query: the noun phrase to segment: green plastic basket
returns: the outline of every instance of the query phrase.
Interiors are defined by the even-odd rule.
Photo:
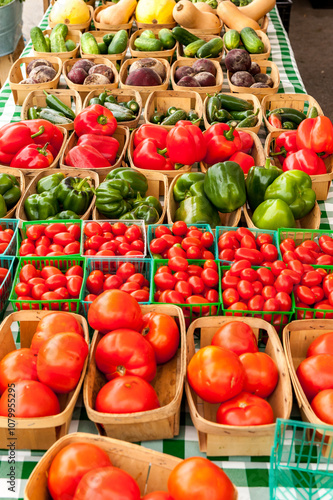
[[[292,296],[294,311],[296,319],[300,320],[303,319],[333,319],[333,308],[328,310],[320,309],[315,309],[310,306],[306,308],[298,307],[296,304],[295,296],[293,291]],[[322,269],[326,270],[329,274],[333,274],[333,266],[312,265],[313,269]],[[311,312],[311,317],[310,315]]]
[[[16,254],[17,242],[17,235],[19,232],[19,221],[16,219],[1,219],[0,226],[3,230],[7,229],[11,229],[15,232],[14,233],[10,241],[8,246],[2,255],[6,256],[15,256]]]
[[[0,285],[0,320],[2,320],[6,311],[12,286],[13,278],[14,278],[15,270],[16,258],[13,256],[0,256],[0,267],[3,268],[8,269],[8,272],[5,277],[3,281]]]
[[[296,229],[278,228],[278,243],[279,247],[283,240],[289,238],[295,241],[299,246],[303,241],[308,240],[317,240],[320,236],[327,235],[333,237],[333,231],[329,230],[300,229]]]
[[[317,425],[290,420],[276,419],[275,440],[271,455],[269,481],[271,500],[332,500],[333,496],[333,426]]]

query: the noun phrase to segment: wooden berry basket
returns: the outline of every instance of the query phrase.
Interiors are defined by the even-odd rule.
[[[167,176],[157,171],[147,171],[142,172],[146,178],[148,182],[148,188],[146,196],[153,196],[158,199],[163,196],[162,206],[163,210],[160,219],[155,224],[162,224],[166,215],[167,205],[168,181]],[[96,220],[106,219],[108,218],[101,214],[95,206],[93,212],[93,219]],[[100,182],[104,181],[106,176],[104,175],[100,175]],[[127,167],[127,165],[123,163],[123,166]]]
[[[96,89],[101,91],[102,93],[104,89],[113,89],[118,87],[119,77],[118,73],[115,66],[112,61],[104,57],[100,56],[95,56],[92,61],[97,64],[104,64],[112,69],[114,76],[114,82],[109,84],[87,85],[80,84],[76,84],[70,81],[67,77],[67,75],[76,62],[81,59],[72,59],[65,61],[63,65],[63,69],[62,73],[65,79],[66,83],[69,88],[77,91],[81,96],[83,100],[86,97],[88,93]]]
[[[47,417],[23,418],[15,418],[15,449],[46,450],[51,446],[60,438],[67,434],[76,402],[84,379],[88,361],[88,355],[81,373],[80,379],[75,389],[67,394],[58,394],[61,411],[59,414]],[[0,360],[10,352],[16,350],[16,348],[11,327],[14,322],[19,322],[20,342],[22,348],[29,348],[38,323],[44,317],[51,311],[26,310],[12,313],[4,319],[0,326]],[[5,449],[11,437],[10,436],[10,428],[8,428],[8,417],[0,416],[0,446]],[[83,328],[85,341],[89,344],[88,324],[82,315],[71,313]]]
[[[255,31],[258,36],[262,41],[264,44],[264,52],[256,54],[257,53],[250,53],[251,59],[254,61],[262,60],[266,60],[269,58],[271,51],[271,45],[268,36],[263,31],[259,30],[255,30]],[[225,50],[227,54],[229,51],[225,46]],[[243,46],[240,46],[239,49],[244,48]],[[224,42],[225,36],[225,35],[224,35],[223,40]]]
[[[96,368],[95,355],[97,345],[103,335],[96,331],[92,340],[87,377],[86,376],[83,392],[84,402],[89,419],[95,423],[100,434],[128,441],[142,441],[164,439],[170,439],[179,434],[180,407],[182,398],[186,366],[186,353],[185,320],[181,309],[174,305],[168,304],[158,305],[141,305],[142,314],[150,312],[158,312],[170,315],[178,320],[180,335],[180,347],[172,360],[162,365],[158,365],[156,377],[151,383],[157,393],[161,407],[154,410],[128,414],[112,414],[97,412],[94,408],[97,394],[106,382],[106,377]]]
[[[16,178],[19,183],[20,188],[21,192],[21,197],[20,199],[14,207],[7,211],[7,215],[2,218],[13,218],[16,210],[23,196],[24,196],[26,184],[25,181],[25,177],[21,170],[15,168],[11,168],[8,166],[4,166],[0,165],[0,174],[5,174],[12,175]]]
[[[157,31],[155,30],[166,29],[164,28],[171,30],[178,25],[177,24],[176,22],[160,24],[156,23],[142,23],[138,22],[135,18],[135,22],[138,29],[148,30]]]
[[[174,106],[183,110],[188,113],[191,110],[195,110],[201,120],[203,113],[203,106],[201,97],[197,92],[191,91],[183,92],[185,91],[177,91],[164,90],[160,91],[154,91],[149,96],[144,109],[144,118],[146,123],[153,123],[149,120],[155,114],[155,110],[165,115],[169,107]],[[163,127],[170,131],[174,126],[171,125],[166,125]],[[198,127],[200,122],[197,122]]]
[[[182,92],[193,91],[198,92],[203,100],[207,97],[207,93],[212,94],[221,91],[223,83],[223,74],[221,66],[218,61],[212,60],[212,61],[216,68],[216,86],[196,87],[183,87],[176,84],[174,77],[176,71],[178,67],[183,66],[192,66],[196,60],[191,58],[183,58],[183,59],[175,61],[171,67],[171,81],[173,90],[182,91]]]
[[[70,39],[76,44],[76,48],[71,51],[61,52],[51,52],[53,53],[45,52],[41,52],[33,50],[34,55],[40,58],[44,58],[44,55],[50,54],[54,56],[58,57],[63,61],[68,59],[77,57],[78,52],[80,47],[81,31],[77,30],[68,30],[68,33],[64,40],[66,41]],[[43,31],[43,35],[50,35],[53,29],[48,29]]]
[[[273,88],[258,88],[244,87],[233,85],[230,80],[231,74],[228,70],[227,73],[227,77],[229,86],[231,93],[241,94],[246,93],[251,93],[257,97],[261,102],[265,96],[268,95],[277,94],[280,82],[280,77],[277,65],[270,61],[264,60],[260,60],[255,62],[259,64],[262,73],[266,73],[270,75],[274,83]]]
[[[114,138],[119,142],[119,148],[115,164],[105,168],[97,168],[93,170],[98,174],[98,173],[107,175],[110,171],[116,168],[121,167],[122,161],[126,152],[128,147],[129,137],[130,136],[128,127],[120,126],[118,125],[116,130],[112,136]],[[65,164],[65,159],[68,153],[71,149],[77,145],[78,140],[78,136],[74,132],[66,143],[63,153],[60,159],[60,168],[71,171],[74,177],[77,170],[77,168]]]
[[[114,62],[119,61],[120,66],[123,62],[128,48],[129,41],[126,48],[123,52],[116,54],[99,54],[103,57],[109,60]],[[116,34],[118,30],[114,31],[103,31],[98,30],[94,31],[90,31],[89,33],[91,33],[94,37],[95,38],[97,43],[99,43],[103,41],[103,36],[107,34],[112,33]],[[88,59],[94,59],[96,56],[96,54],[88,54],[84,52],[83,52],[81,44],[80,45],[80,52],[81,58]]]
[[[187,62],[192,59],[194,60],[198,59],[197,57],[189,58],[191,57],[186,57],[184,54],[184,49],[182,44],[178,43],[177,52],[177,60],[184,60]],[[219,36],[215,35],[201,34],[203,35],[196,35],[199,37],[203,40],[207,42],[213,39],[214,39],[218,38],[222,40],[223,39]],[[218,56],[218,57],[213,58],[209,58],[209,60],[214,61],[221,62],[223,57],[224,51],[224,45],[223,43],[223,48],[221,52]]]
[[[270,455],[274,442],[275,424],[255,426],[238,426],[224,425],[216,423],[216,413],[219,405],[205,402],[195,393],[186,380],[185,385],[186,394],[192,420],[198,432],[200,451],[205,452],[209,456],[262,456]],[[289,419],[292,407],[292,390],[286,361],[280,341],[274,327],[262,319],[258,318],[235,318],[218,316],[201,318],[194,321],[190,326],[187,332],[187,366],[195,353],[194,333],[197,328],[200,333],[200,348],[210,345],[213,337],[218,328],[229,322],[240,321],[249,325],[253,330],[258,341],[259,330],[264,331],[268,339],[265,351],[273,360],[277,366],[279,374],[278,384],[273,392],[267,399],[272,407],[274,414],[274,419],[279,418]]]
[[[333,155],[331,155],[323,159],[327,170],[327,174],[313,175],[310,176],[312,180],[312,189],[315,191],[317,200],[327,200],[332,180],[333,178]],[[287,130],[280,130],[269,133],[266,138],[265,145],[265,154],[267,157],[270,156],[272,144],[278,136]],[[271,160],[277,167],[282,168],[282,166],[277,156],[276,156]]]
[[[168,224],[173,224],[175,221],[175,213],[179,205],[174,199],[173,194],[173,190],[174,186],[181,174],[178,174],[173,180],[169,188],[168,194],[167,211],[167,220]],[[223,213],[219,212],[220,220],[221,221],[220,225],[225,226],[233,227],[237,227],[241,217],[241,208],[240,208],[231,213]]]
[[[203,38],[204,35],[211,35],[220,36],[222,30],[224,25],[222,20],[219,17],[220,25],[216,28],[206,28],[205,30],[201,29],[199,29],[185,28],[184,26],[180,26],[183,28],[200,38]]]
[[[159,51],[141,51],[135,48],[135,40],[146,30],[142,29],[138,29],[138,30],[134,32],[131,36],[129,43],[129,47],[132,58],[157,58],[166,59],[170,64],[178,44],[177,41],[175,45],[172,49],[167,49]],[[154,30],[156,40],[158,38],[158,33],[160,30]]]
[[[72,108],[72,100],[74,105],[74,111],[76,115],[82,110],[82,102],[81,98],[79,94],[76,90],[70,89],[51,89],[46,92],[57,97],[66,105],[70,108]],[[23,103],[21,111],[21,120],[28,120],[28,112],[29,108],[34,106],[41,107],[46,107],[46,96],[42,90],[34,90],[28,94]],[[61,125],[61,127],[69,131],[74,130],[74,121],[71,123]]]
[[[128,74],[129,67],[138,60],[135,58],[131,58],[126,60],[125,60],[120,69],[119,75],[120,87],[123,89],[130,89],[138,91],[141,95],[143,107],[145,105],[150,93],[156,90],[165,90],[168,88],[170,77],[170,66],[168,62],[164,59],[160,58],[154,58],[159,61],[164,65],[166,74],[165,78],[161,85],[153,86],[145,86],[147,87],[139,86],[134,86],[125,84]]]
[[[93,20],[94,24],[96,30],[100,30],[104,31],[111,32],[119,30],[126,30],[130,34],[133,24],[134,20],[134,16],[131,17],[128,23],[117,25],[117,26],[99,22],[97,20],[97,16],[101,10],[102,10],[108,7],[108,5],[101,5],[95,9],[93,16]]]
[[[72,24],[65,22],[66,23],[63,23],[67,25],[69,30],[78,30],[82,32],[82,33],[89,30],[90,25],[93,18],[94,9],[92,5],[88,5],[88,6],[90,13],[89,19],[86,22],[78,24]],[[50,28],[54,28],[57,24],[51,20],[52,9],[51,12],[48,18],[48,25]]]
[[[123,89],[115,88],[108,92],[108,93],[116,98],[118,102],[127,102],[133,99],[139,104],[139,110],[137,116],[134,120],[119,122],[119,125],[124,126],[131,128],[136,128],[139,122],[141,116],[142,110],[142,101],[140,93],[138,91],[129,89]],[[89,102],[91,98],[97,97],[102,92],[99,90],[94,90],[89,93],[86,97],[83,104],[83,108],[89,107]]]
[[[36,190],[37,184],[40,179],[52,174],[62,172],[66,177],[71,176],[83,178],[87,177],[91,178],[94,184],[95,190],[99,184],[99,178],[97,173],[93,171],[87,170],[88,171],[78,169],[74,171],[73,169],[62,170],[56,169],[49,169],[51,170],[46,170],[39,173],[32,178],[25,191],[17,207],[16,212],[16,218],[22,221],[28,221],[24,208],[24,203],[28,196],[32,194],[36,194]],[[94,195],[91,202],[89,207],[85,213],[81,217],[82,220],[88,220],[95,203],[96,196]]]
[[[260,103],[258,99],[255,95],[249,93],[247,94],[242,94],[242,99],[249,102],[253,104],[253,113],[256,113],[259,108],[259,111],[257,117],[258,119],[257,124],[253,127],[248,127],[240,128],[239,130],[249,131],[258,134],[262,123],[262,117],[263,119],[262,111]],[[209,96],[206,96],[203,105],[203,115],[205,128],[207,129],[212,125],[208,122],[207,115],[207,107]],[[230,93],[223,92],[224,95],[228,95],[232,96],[234,94]]]
[[[43,58],[51,63],[57,73],[54,79],[48,82],[36,84],[20,84],[19,82],[26,78],[26,66],[37,58],[32,56],[28,57],[22,57],[15,61],[10,70],[9,75],[9,84],[13,95],[14,101],[16,105],[22,105],[26,96],[32,91],[37,90],[43,90],[56,89],[58,86],[62,68],[62,62],[60,58],[52,55],[43,55]],[[21,64],[24,68],[23,73],[22,71]]]
[[[317,108],[319,117],[324,115],[324,114],[319,104],[312,96],[305,94],[286,94],[282,94],[270,95],[266,95],[262,101],[261,106],[265,125],[269,132],[281,131],[286,131],[286,129],[280,129],[273,126],[269,123],[266,117],[266,113],[278,108],[284,107],[291,108],[295,109],[299,111],[304,112],[305,107],[307,106],[307,110],[305,112],[311,107],[314,106]]]
[[[269,23],[269,19],[267,15],[265,15],[265,16],[260,19],[259,19],[258,23],[260,27],[260,30],[266,34],[267,32],[268,27]],[[227,27],[224,23],[224,27],[225,31],[228,31],[232,28]]]

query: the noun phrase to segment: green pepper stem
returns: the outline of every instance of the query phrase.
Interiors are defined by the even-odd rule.
[[[223,134],[226,139],[230,141],[233,141],[234,139],[234,131],[236,127],[230,127],[230,130],[224,132]]]
[[[47,151],[47,147],[49,144],[50,143],[46,143],[43,147],[43,148],[38,147],[37,150],[38,152],[46,157],[48,152]]]
[[[175,163],[174,167],[175,169],[176,170],[177,170],[183,167],[184,165],[180,163]]]
[[[90,177],[86,177],[82,179],[79,183],[75,189],[77,190],[81,190],[82,186],[84,186],[84,185],[88,180],[92,180],[91,179]]]
[[[108,122],[108,118],[104,115],[99,115],[97,119],[97,123],[102,125],[106,125]]]
[[[161,149],[157,148],[157,150],[158,154],[163,155],[167,152],[167,148]]]
[[[46,97],[50,96],[49,95],[44,89],[43,91]]]
[[[40,126],[39,129],[39,131],[32,135],[31,134],[31,138],[34,138],[39,136],[43,134],[45,130],[45,127],[44,126]]]
[[[280,155],[286,157],[287,153],[288,153],[284,146],[282,146],[280,151],[278,152],[270,153],[270,155],[271,157],[280,156]]]

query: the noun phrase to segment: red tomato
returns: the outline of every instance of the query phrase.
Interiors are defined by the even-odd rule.
[[[238,284],[237,285],[237,290],[241,299],[247,300],[251,298],[252,298],[255,293],[252,285],[253,284],[248,281],[244,280],[240,280]]]
[[[149,302],[149,297],[150,295],[148,291],[146,290],[145,290],[142,289],[131,292],[130,294],[136,301],[141,303],[145,302]]]
[[[157,364],[165,363],[174,357],[177,351],[179,344],[179,330],[174,318],[162,313],[151,312],[143,315],[143,334],[145,339],[150,343],[154,350]]]
[[[192,246],[196,246],[200,248],[202,248],[202,244],[200,240],[200,239],[192,237],[185,237],[182,242],[181,245],[182,247],[185,251]]]
[[[235,251],[235,260],[239,261],[244,259],[247,260],[253,265],[257,266],[262,264],[263,260],[263,256],[259,250],[252,248],[240,248]]]
[[[126,283],[122,284],[119,288],[119,290],[121,290],[127,293],[131,293],[135,291],[137,291],[141,289],[141,286],[136,282],[131,282],[127,281]]]
[[[45,285],[47,284],[38,284],[33,286],[30,293],[33,300],[40,300],[43,295],[49,291],[49,288]]]
[[[253,235],[247,235],[243,236],[240,242],[241,248],[253,249],[257,249],[257,247],[254,237],[253,239]]]
[[[174,245],[178,243],[177,237],[170,234],[167,234],[165,233],[161,235],[161,238],[165,239],[165,240],[167,243],[167,248],[171,248]],[[158,237],[157,234],[157,229],[155,232],[156,237]]]
[[[181,271],[186,271],[188,267],[188,262],[185,258],[181,257],[173,257],[169,259],[168,265],[171,270],[176,272]]]
[[[181,221],[176,221],[178,222],[173,223],[172,228],[172,233],[177,236],[183,236],[187,233],[188,229],[187,225],[185,222]]]
[[[275,297],[275,300],[278,302],[280,311],[289,311],[291,310],[292,302],[290,296],[285,292],[278,292]]]
[[[202,267],[199,266],[194,264],[190,264],[187,269],[187,274],[188,272],[189,276],[196,276],[200,277],[202,273],[203,270]]]
[[[309,287],[301,285],[295,289],[296,297],[302,302],[308,305],[311,305],[315,303],[315,296],[314,294]]]
[[[74,276],[79,276],[83,277],[83,269],[82,267],[78,265],[75,265],[71,267],[66,271],[65,276],[71,276],[76,275]]]
[[[80,294],[81,289],[83,280],[82,277],[78,276],[72,276],[68,278],[67,283],[67,289],[72,299],[73,298],[78,298]]]
[[[242,362],[245,372],[244,391],[254,394],[259,397],[266,398],[273,392],[278,382],[279,374],[275,363],[271,357],[262,352],[258,352],[252,353],[248,352],[240,355],[240,361]]]
[[[175,277],[171,274],[166,272],[161,273],[155,274],[154,281],[154,282],[159,289],[163,290],[172,289],[174,288],[177,281]]]
[[[174,500],[167,492],[159,491],[154,491],[142,497],[142,500]]]
[[[125,237],[127,241],[131,243],[132,242],[139,239],[142,239],[142,235],[140,227],[134,224],[128,226],[124,234]]]
[[[255,239],[255,235],[247,228],[242,227],[238,228],[237,229],[234,233],[235,237],[240,241],[245,237],[250,237],[253,239]]]
[[[45,315],[39,322],[37,326],[36,331],[32,339],[31,346],[31,350],[38,352],[39,349],[43,342],[53,335],[57,333],[68,332],[76,333],[83,336],[83,332],[82,328],[80,324],[74,316],[74,315],[63,312],[52,312]]]
[[[44,256],[49,255],[50,251],[49,247],[43,245],[39,245],[36,249],[36,255],[39,256]],[[79,251],[75,252],[78,253],[79,253]]]
[[[262,291],[261,293],[264,299],[267,300],[276,296],[276,291],[274,287],[272,286],[265,286]]]
[[[233,264],[231,266],[229,272],[230,270],[230,276],[234,276],[239,277],[242,270],[247,268],[251,268],[251,264],[249,260],[245,259],[241,259],[243,260],[239,260]]]
[[[214,335],[211,342],[212,345],[219,346],[230,350],[239,356],[241,354],[248,352],[254,353],[258,352],[257,340],[251,327],[244,322],[238,321],[230,321],[218,329]]]
[[[264,258],[264,260],[271,262],[275,261],[278,257],[278,253],[277,248],[272,244],[268,243],[261,246],[260,251],[262,254]]]
[[[23,380],[37,380],[36,357],[31,349],[26,348],[22,348],[10,352],[5,356],[2,359],[0,363],[0,395],[7,389],[10,384]]]
[[[71,255],[80,254],[80,244],[78,241],[74,241],[74,242],[68,244],[64,247],[64,251],[65,255]]]
[[[81,229],[79,225],[77,224],[72,224],[67,227],[67,231],[73,236],[76,241],[80,241],[81,237]]]
[[[167,273],[172,274],[171,271],[167,265],[162,265],[164,266],[161,266],[156,270],[155,275],[162,273]]]
[[[25,243],[27,244],[22,244],[19,249],[19,254],[21,257],[24,256],[32,255],[36,253],[36,249],[33,243]]]
[[[214,241],[214,237],[212,233],[208,231],[205,231],[202,235],[201,240],[200,240],[202,245],[206,248],[208,249],[209,248],[213,245]]]
[[[235,303],[239,301],[239,295],[236,289],[232,288],[227,288],[229,289],[224,290],[222,294],[222,298],[224,307],[228,307]]]
[[[209,304],[209,300],[200,295],[192,295],[185,300],[186,303],[191,305],[191,311],[194,313],[202,314],[203,315],[208,314],[215,315],[216,313],[216,307],[214,306],[208,306],[210,305],[205,306],[204,304]],[[198,306],[197,306],[193,304],[198,304]]]
[[[219,259],[221,260],[228,261],[232,262],[234,259],[234,250],[230,249],[225,249],[219,252]]]
[[[258,295],[254,295],[248,302],[248,309],[254,311],[262,311],[264,306],[265,300],[262,296],[257,294]]]
[[[180,257],[186,259],[186,253],[181,247],[179,243],[175,244],[170,248],[166,251],[166,258],[170,259],[174,257]],[[162,254],[163,259],[164,258],[164,254]]]
[[[89,238],[96,234],[101,235],[103,234],[103,229],[99,223],[97,222],[89,222],[84,224],[84,234]]]
[[[54,290],[54,292],[58,294],[60,296],[60,300],[64,300],[69,299],[69,294],[67,288],[63,287],[60,287]],[[74,304],[73,305],[74,307]]]
[[[140,500],[140,490],[136,481],[126,472],[118,468],[110,466],[110,467],[97,468],[86,473],[81,480],[77,487],[73,500],[91,500],[92,498],[95,500],[105,500],[108,498],[114,500]]]
[[[136,273],[136,270],[134,264],[129,262],[124,262],[126,263],[121,264],[117,270],[116,273],[116,275],[122,279],[124,283],[130,276],[131,276]]]
[[[227,249],[231,249],[234,250],[238,248],[240,248],[240,243],[233,232],[227,232],[229,233],[225,233],[219,238],[218,242],[218,246],[219,250]]]
[[[119,222],[112,224],[112,231],[114,235],[119,236],[124,235],[125,231],[126,231],[127,227],[124,223],[120,222]]]
[[[95,270],[91,272],[87,278],[86,283],[86,287],[89,292],[93,294],[98,295],[103,292],[104,276],[101,270]]]
[[[56,274],[52,276],[51,276],[45,280],[45,284],[49,289],[53,291],[60,287],[66,287],[67,285],[67,277],[62,274]]]
[[[292,279],[293,284],[299,284],[301,280],[302,276],[302,275],[293,270],[288,268],[289,269],[282,270],[280,276],[287,276]]]
[[[205,298],[211,303],[217,303],[220,301],[219,298],[219,294],[217,290],[211,289],[205,293]]]
[[[155,232],[155,237],[158,238],[163,236],[164,235],[172,235],[172,233],[170,229],[164,225],[160,225],[156,227]]]
[[[67,232],[67,228],[65,224],[66,223],[52,223],[45,226],[44,234],[46,236],[52,240],[53,240],[55,235],[62,232]]]
[[[272,408],[268,402],[261,398],[247,392],[242,392],[232,399],[221,404],[217,411],[216,418],[217,423],[225,425],[246,426],[265,425],[274,423],[274,416]]]
[[[201,277],[195,276],[190,276],[189,280],[188,278],[188,283],[191,285],[193,292],[195,295],[199,295],[203,292],[205,288],[205,284],[203,280]]]
[[[57,267],[51,266],[44,266],[41,271],[41,277],[46,280],[48,278],[55,275],[59,275],[63,273]]]
[[[237,288],[237,284],[238,284],[240,280],[239,277],[233,276],[227,276],[225,275],[222,279],[222,290],[226,290],[230,288],[238,289]]]
[[[251,268],[245,268],[247,269],[243,269],[240,273],[240,276],[241,280],[246,280],[252,283],[258,279],[257,271]]]
[[[13,416],[16,418],[34,418],[55,415],[60,413],[60,405],[57,397],[51,389],[45,384],[35,380],[22,380],[15,383],[15,392],[12,387],[8,387],[3,393],[0,399],[0,416]],[[11,409],[9,402],[13,400],[14,397],[15,409]]]
[[[257,271],[258,279],[261,281],[264,286],[270,285],[274,285],[275,278],[272,272],[268,269],[264,267],[257,269]]]
[[[209,268],[207,268],[202,271],[201,278],[206,286],[212,288],[218,287],[217,286],[219,281],[219,277],[218,273],[215,269]]]
[[[165,250],[166,250],[168,246],[166,240],[162,238],[154,238],[150,243],[150,251],[154,254],[160,254]]]
[[[305,394],[309,401],[311,402],[318,392],[327,389],[333,389],[333,356],[329,354],[318,354],[305,359],[301,362],[296,372],[300,383]]]
[[[315,299],[315,302],[319,302],[323,300],[324,298],[324,293],[323,289],[319,286],[314,286],[316,287],[312,287],[311,290],[314,295]],[[331,293],[329,297],[331,297],[332,293]]]
[[[183,297],[185,299],[190,296],[191,296],[193,292],[191,284],[186,281],[177,281],[176,285],[175,286],[175,291],[179,292]]]
[[[318,272],[314,270],[315,271],[310,271],[304,274],[302,278],[301,284],[311,288],[320,284],[321,284],[323,276]]]
[[[311,250],[302,246],[299,246],[294,250],[295,258],[299,260],[303,263],[310,264],[314,264],[316,260],[316,258],[313,254]]]
[[[276,261],[272,263],[271,268],[272,274],[273,272],[274,276],[278,276],[284,268],[285,269],[286,269],[286,265],[284,262],[276,260]]]
[[[282,255],[287,252],[292,251],[290,252],[294,252],[296,246],[295,241],[290,239],[286,239],[280,244],[280,248]]]
[[[296,256],[295,252],[289,251],[288,251],[283,254],[283,262],[287,263],[287,265],[290,261],[297,260],[298,257]]]
[[[39,239],[40,237],[44,235],[45,230],[45,226],[41,225],[34,225],[34,224],[28,226],[26,232],[26,237],[30,239],[35,241]]]
[[[203,269],[211,268],[217,271],[218,271],[218,267],[216,262],[214,260],[210,259],[209,259],[207,260],[206,260],[203,266]]]
[[[248,309],[247,305],[243,302],[237,302],[229,306],[227,310],[230,311],[244,311],[248,310]],[[242,317],[243,315],[243,313],[241,312],[237,313],[229,312],[225,312],[225,316]]]
[[[319,392],[314,398],[311,403],[311,407],[318,418],[327,424],[333,425],[333,389],[328,389]]]
[[[273,243],[273,239],[271,235],[267,233],[261,233],[263,234],[259,234],[256,239],[256,242],[260,247],[266,244],[271,244]]]
[[[290,295],[293,289],[293,281],[291,277],[286,275],[280,274],[275,281],[274,285],[277,291],[280,292],[284,292]]]
[[[20,282],[28,283],[31,279],[37,277],[38,275],[36,268],[31,264],[27,264],[23,266],[20,272],[19,277]],[[6,269],[6,275],[8,271]]]
[[[22,282],[16,284],[14,290],[18,297],[19,296],[29,296],[30,294],[31,288],[32,288],[30,284]]]
[[[312,342],[308,348],[306,357],[315,356],[313,355],[322,354],[329,354],[333,355],[333,332],[327,332],[319,336],[314,340]]]

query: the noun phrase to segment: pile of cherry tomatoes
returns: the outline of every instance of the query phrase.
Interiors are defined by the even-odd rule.
[[[81,229],[79,224],[52,223],[47,225],[39,224],[32,224],[26,227],[26,237],[22,241],[19,248],[19,256],[38,256],[36,257],[52,256],[80,255],[81,246],[80,248]]]
[[[142,227],[135,224],[126,225],[122,222],[111,223],[107,221],[101,223],[93,221],[84,224],[83,232],[84,236],[84,256],[109,257],[119,256],[134,257],[143,257],[145,253],[145,245],[142,232]]]

